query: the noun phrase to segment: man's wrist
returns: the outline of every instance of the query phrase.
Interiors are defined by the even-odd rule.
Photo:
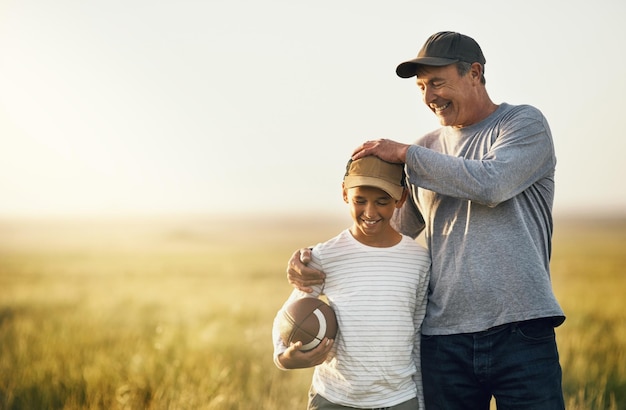
[[[408,155],[408,151],[411,145],[404,145],[401,150],[400,154],[400,158],[401,162],[406,164],[406,160]]]

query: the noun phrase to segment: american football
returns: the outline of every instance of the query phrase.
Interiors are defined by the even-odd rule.
[[[318,346],[324,337],[334,339],[337,333],[338,326],[335,313],[331,307],[321,299],[310,297],[304,297],[293,302],[283,310],[280,325],[280,335],[285,345],[289,346],[297,341],[301,341],[303,345],[301,351],[305,352],[313,349]]]

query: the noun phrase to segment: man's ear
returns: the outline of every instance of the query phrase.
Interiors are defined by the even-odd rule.
[[[476,62],[471,65],[470,74],[472,79],[480,82],[482,77],[483,72],[483,68],[481,64],[477,62]]]

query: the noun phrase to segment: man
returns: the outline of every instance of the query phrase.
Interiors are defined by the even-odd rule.
[[[551,289],[549,264],[551,249],[555,156],[550,129],[541,112],[528,105],[493,104],[486,90],[484,73],[485,59],[479,45],[470,37],[455,32],[441,32],[429,37],[416,58],[398,65],[396,72],[402,79],[415,77],[424,102],[439,119],[442,127],[422,137],[412,146],[388,140],[367,141],[355,150],[353,159],[374,155],[386,161],[405,164],[412,193],[411,198],[393,217],[399,232],[415,237],[423,231],[433,261],[427,310],[422,329],[421,354],[426,409],[488,409],[491,396],[495,397],[499,409],[564,409],[561,375],[554,329],[566,319]],[[305,267],[309,251],[295,252],[289,263],[289,281],[303,290],[323,279],[323,273]]]

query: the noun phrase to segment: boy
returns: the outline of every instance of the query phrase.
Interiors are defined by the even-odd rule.
[[[404,186],[404,170],[402,165],[387,163],[372,155],[355,161],[349,161],[343,183],[343,199],[349,205],[353,224],[333,239],[313,247],[310,266],[326,272],[325,284],[313,288],[312,295],[295,289],[282,308],[297,298],[325,294],[337,317],[339,330],[335,341],[325,340],[310,352],[300,352],[301,342],[285,347],[278,333],[278,319],[273,320],[274,362],[281,370],[316,366],[309,395],[308,410],[317,410],[351,408],[423,409],[419,348],[419,334],[426,307],[430,265],[429,252],[412,239],[397,232],[390,224],[394,211],[402,206],[408,194]]]

